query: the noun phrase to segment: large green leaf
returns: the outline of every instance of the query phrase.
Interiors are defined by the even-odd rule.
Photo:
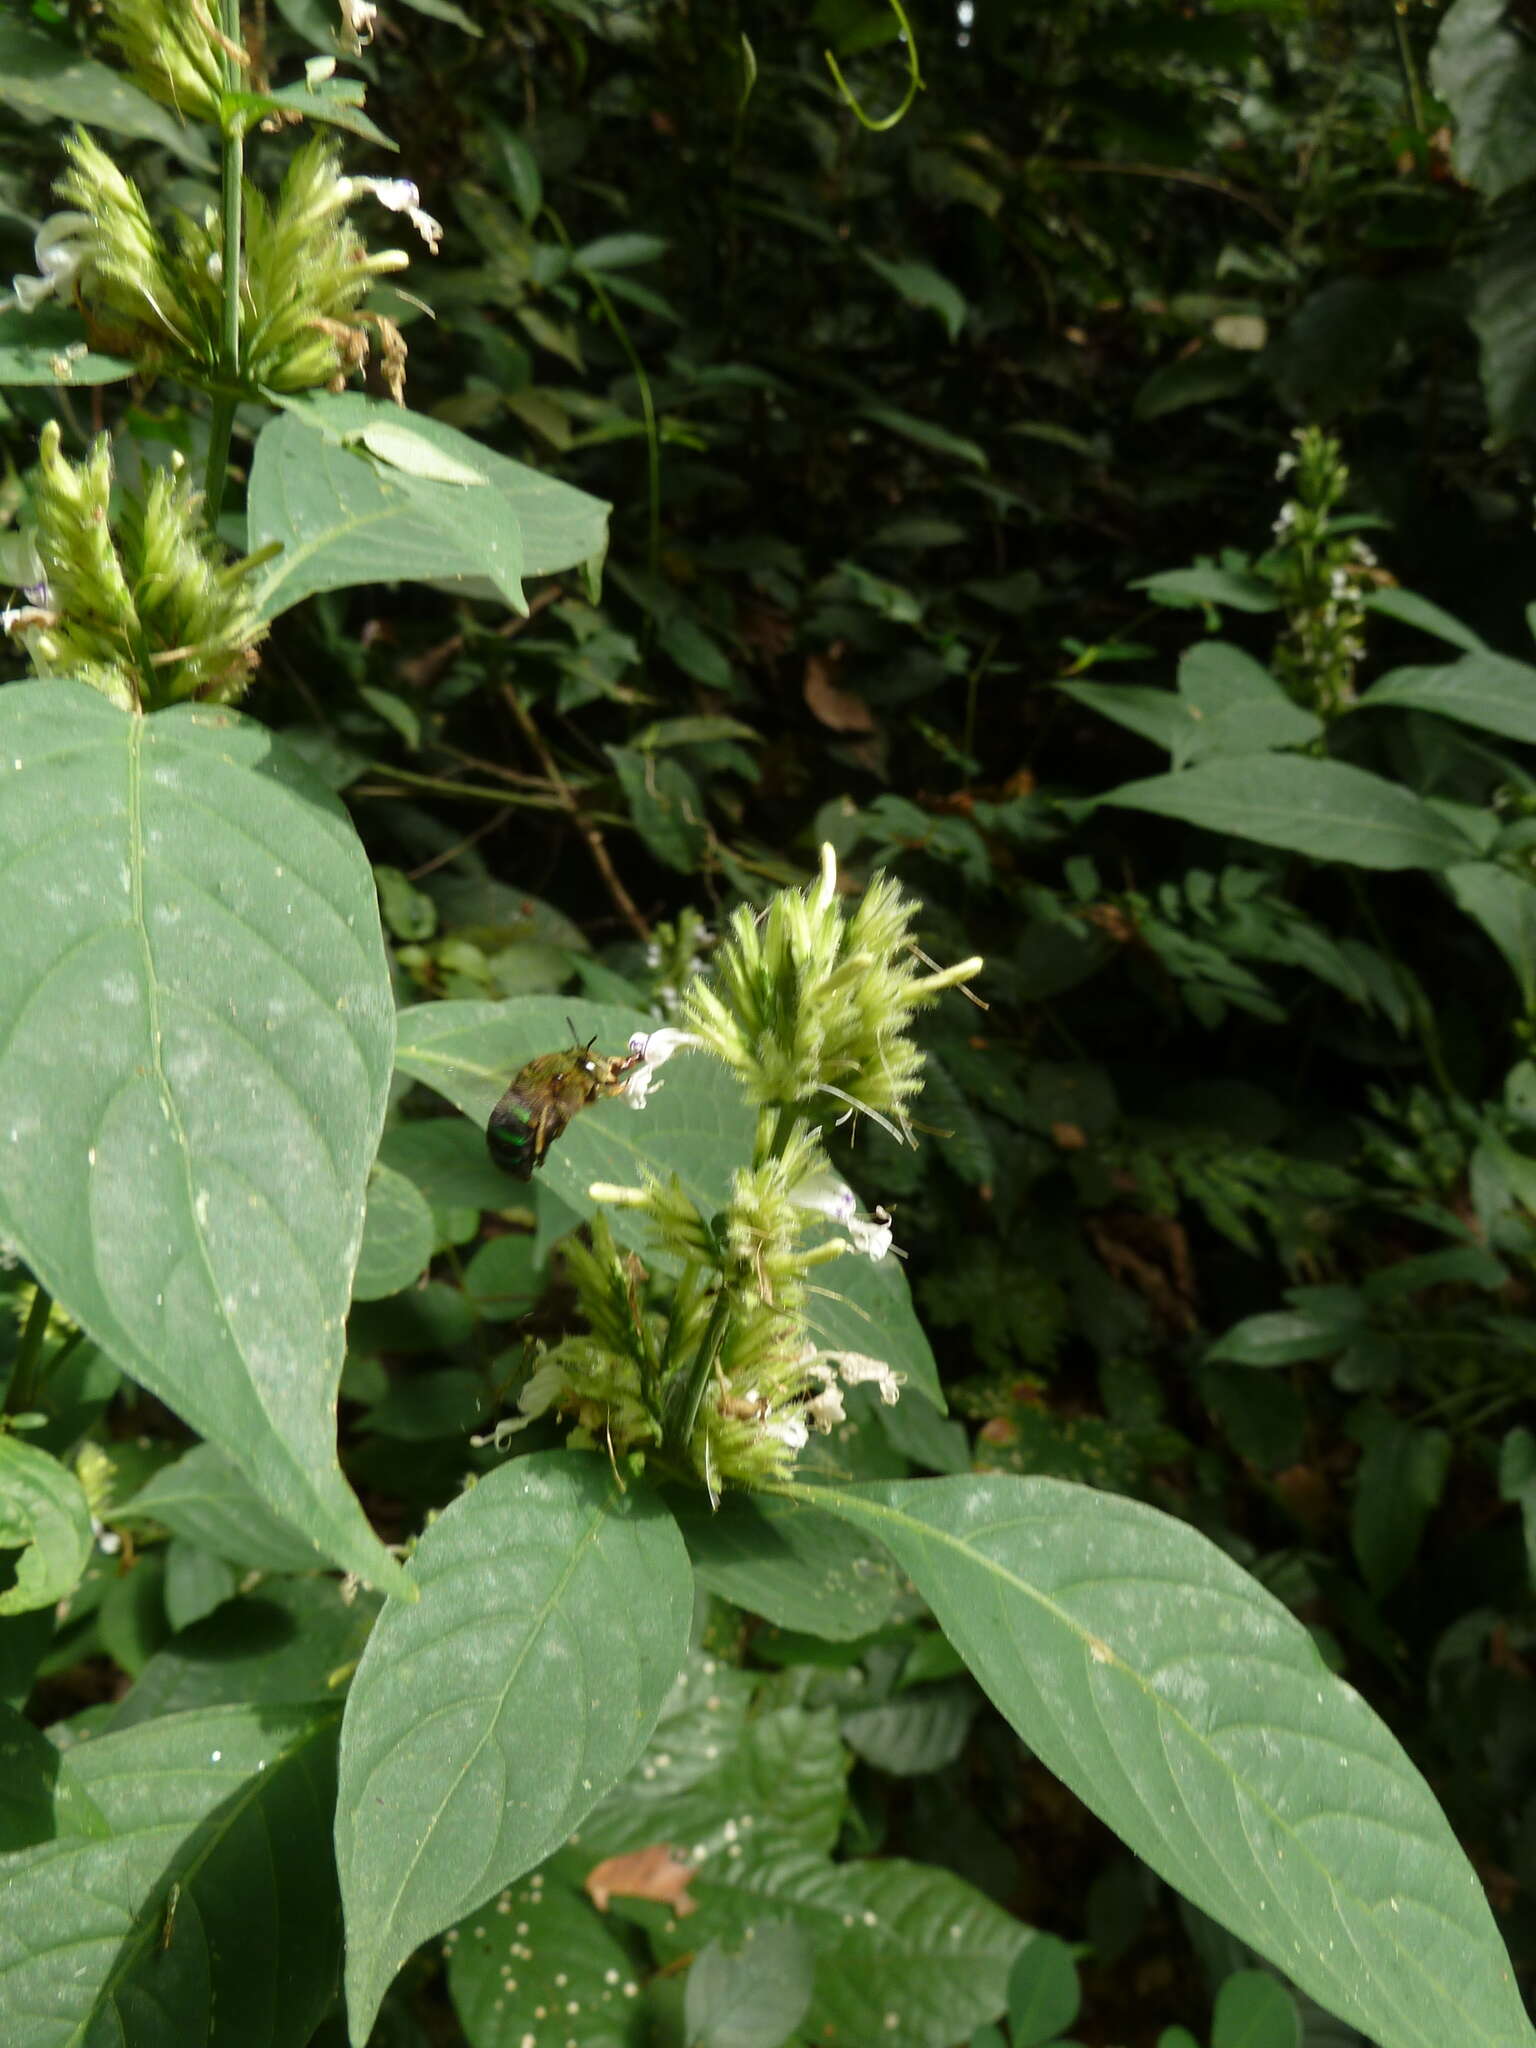
[[[499,593],[514,609],[526,610],[520,579],[601,560],[606,543],[606,504],[480,445],[441,422],[352,394],[310,400],[272,420],[258,439],[248,498],[249,545],[284,544],[260,588],[263,614],[272,618],[313,592],[382,581],[465,579]],[[475,481],[442,481],[455,473]]]
[[[478,2048],[506,2048],[540,2039],[540,2023],[557,2011],[560,2048],[643,2048],[650,2032],[649,2016],[638,1994],[646,1970],[637,1964],[634,1933],[613,1915],[600,1914],[585,1893],[538,1875],[503,1895],[505,1909],[477,1914],[450,1931],[445,1939],[450,1994],[467,2040]]]
[[[114,1523],[157,1525],[237,1566],[271,1572],[300,1572],[313,1569],[319,1561],[303,1536],[273,1513],[227,1456],[213,1445],[197,1445],[160,1471],[110,1515]]]
[[[1169,749],[1176,769],[1196,760],[1225,755],[1253,755],[1269,749],[1303,746],[1322,733],[1321,721],[1294,703],[1259,663],[1241,649],[1220,640],[1198,642],[1181,657],[1176,695],[1139,686],[1069,683],[1059,685],[1062,693]]]
[[[711,1938],[736,1946],[755,1922],[785,1919],[805,1932],[816,1954],[814,1992],[804,2031],[807,2040],[889,2045],[893,2048],[946,2048],[1003,2011],[1011,1966],[1033,1932],[948,1870],[895,1858],[838,1865],[776,1841],[738,1858],[713,1857],[689,1884],[699,1910],[663,1940],[672,1953],[697,1949]]]
[[[544,1859],[638,1759],[686,1653],[693,1606],[692,1576],[677,1528],[653,1496],[636,1488],[623,1495],[603,1459],[580,1454],[550,1453],[514,1460],[457,1500],[424,1532],[410,1567],[422,1599],[386,1609],[364,1655],[348,1698],[335,1838],[348,1928],[347,1995],[353,2042],[366,2041],[383,1992],[412,1949]]]
[[[1444,665],[1396,668],[1380,678],[1359,701],[1358,709],[1396,707],[1430,712],[1479,729],[1523,741],[1536,741],[1536,667],[1481,649]]]
[[[213,160],[204,128],[188,124],[150,98],[120,72],[83,55],[70,36],[49,33],[16,8],[0,24],[0,99],[30,119],[61,119],[160,144],[194,167],[207,168]]]
[[[1435,91],[1450,105],[1455,129],[1454,160],[1459,175],[1492,200],[1536,175],[1536,52],[1514,23],[1503,0],[1456,0],[1442,21],[1431,60],[1431,76]]]
[[[1443,871],[1443,880],[1458,907],[1478,924],[1498,948],[1515,977],[1526,1011],[1536,1005],[1536,888],[1525,874],[1487,861],[1458,864]]]
[[[1158,814],[1222,833],[1306,855],[1372,869],[1440,868],[1468,858],[1475,849],[1456,827],[1406,789],[1348,764],[1284,755],[1251,755],[1207,761],[1184,771],[1122,785],[1099,799],[1102,804]]]
[[[1239,1566],[1193,1529],[1144,1505],[1054,1480],[993,1476],[882,1484],[802,1495],[876,1533],[909,1574],[971,1670],[1034,1752],[1168,1882],[1384,2048],[1515,2048],[1534,2039],[1486,1900],[1438,1805],[1400,1746],[1355,1692],[1326,1669],[1308,1631]]]
[[[149,719],[127,716],[83,685],[47,680],[0,690],[0,860],[10,908],[0,951],[0,1220],[40,1279],[102,1348],[232,1459],[278,1512],[325,1555],[385,1586],[399,1571],[372,1533],[336,1465],[333,1411],[350,1285],[362,1230],[365,1180],[383,1118],[393,1043],[393,1011],[370,870],[345,814],[270,733],[226,709],[180,706]]]
[[[696,1652],[677,1676],[640,1765],[600,1803],[556,1860],[559,1874],[579,1880],[599,1861],[659,1842],[673,1842],[700,1860],[742,1841],[744,1814],[752,1829],[817,1853],[831,1853],[846,1809],[847,1755],[840,1739],[835,1710],[794,1705],[762,1711],[757,1678]]]
[[[240,1704],[265,1707],[340,1702],[344,1680],[361,1656],[379,1611],[379,1597],[354,1591],[352,1598],[337,1579],[315,1577],[299,1580],[268,1580],[251,1592],[227,1601],[200,1621],[177,1633],[146,1662],[132,1687],[113,1712],[110,1725],[117,1730],[186,1710]]]
[[[93,1541],[89,1503],[77,1478],[56,1459],[10,1434],[0,1434],[0,1550],[19,1553],[8,1560],[7,1582],[0,1594],[0,1617],[55,1606],[72,1591],[86,1567]]]
[[[682,1495],[671,1503],[700,1583],[708,1590],[779,1627],[834,1640],[854,1640],[888,1621],[903,1580],[877,1542],[804,1503],[731,1494],[715,1509],[697,1495]]]
[[[0,1888],[11,1903],[0,1920],[0,2001],[6,2048],[65,2048],[109,2042],[116,2048],[168,2048],[169,2043],[217,2043],[219,2048],[303,2048],[333,1999],[340,1949],[339,1900],[326,1838],[334,1794],[336,1709],[233,1707],[170,1716],[74,1746],[63,1768],[103,1816],[108,1833],[70,1833],[0,1859]]]

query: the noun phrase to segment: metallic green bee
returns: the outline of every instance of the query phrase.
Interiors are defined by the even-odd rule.
[[[490,1155],[495,1164],[517,1179],[527,1182],[575,1114],[604,1097],[622,1093],[629,1073],[642,1062],[637,1052],[613,1057],[592,1054],[595,1038],[586,1045],[537,1056],[521,1068],[491,1114],[486,1133]]]

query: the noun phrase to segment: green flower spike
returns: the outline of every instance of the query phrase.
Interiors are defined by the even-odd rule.
[[[247,590],[250,559],[225,565],[203,526],[200,494],[182,473],[152,471],[143,499],[125,499],[115,530],[109,520],[113,473],[108,440],[100,436],[78,466],[62,456],[58,422],[48,422],[40,435],[35,546],[47,585],[47,600],[16,630],[39,676],[69,676],[87,682],[127,710],[146,710],[186,698],[230,703],[243,694],[256,663],[256,648],[266,631]]]
[[[909,930],[918,907],[890,877],[878,873],[847,917],[838,897],[835,853],[824,845],[819,880],[804,891],[781,891],[760,916],[745,906],[736,911],[714,959],[714,985],[690,988],[680,1010],[683,1024],[740,1076],[750,1100],[762,1109],[806,1114],[819,1124],[829,1120],[827,1096],[854,1112],[869,1113],[908,1137],[906,1106],[920,1087],[924,1056],[909,1037],[912,1013],[976,974],[983,963],[974,957],[950,968],[923,973]]]
[[[153,98],[174,109],[183,119],[218,125],[223,84],[222,55],[231,55],[242,68],[250,63],[246,53],[224,39],[208,0],[99,0],[103,39],[119,48],[131,77]]]

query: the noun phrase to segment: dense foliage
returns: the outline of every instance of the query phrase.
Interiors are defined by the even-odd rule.
[[[1536,1312],[1536,575],[1529,438],[1536,427],[1536,43],[1517,6],[973,0],[895,14],[871,0],[741,9],[668,0],[226,6],[9,4],[0,15],[0,274],[18,278],[0,321],[0,573],[13,588],[0,699],[0,1371],[1,2040],[259,2043],[1114,2044],[1520,2043],[1536,1964]],[[557,1086],[570,1118],[523,1185],[488,1161],[481,1126],[511,1083],[514,1173]],[[591,1087],[534,1058],[596,1042]]]

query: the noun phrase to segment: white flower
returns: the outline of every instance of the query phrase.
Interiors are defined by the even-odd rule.
[[[377,11],[375,0],[339,0],[343,31],[348,39],[360,47],[365,46],[373,40]]]
[[[436,254],[444,232],[441,225],[421,208],[419,189],[408,179],[379,179],[368,177],[352,177],[339,180],[344,189],[343,198],[348,199],[360,193],[369,193],[390,211],[406,214],[432,253]]]
[[[122,1550],[122,1537],[117,1533],[109,1529],[99,1516],[92,1514],[91,1525],[97,1547],[105,1556],[115,1556]]]
[[[829,1172],[819,1172],[801,1181],[790,1193],[790,1200],[797,1207],[814,1211],[841,1225],[851,1226],[857,1213],[857,1200],[851,1188]]]
[[[636,1108],[643,1108],[653,1084],[654,1072],[678,1051],[701,1046],[704,1042],[695,1035],[667,1027],[648,1033],[635,1033],[628,1042],[628,1052],[639,1057],[641,1063],[629,1076],[625,1085],[625,1098]]]
[[[1284,480],[1297,466],[1297,455],[1293,452],[1287,451],[1279,457],[1274,474],[1277,480]]]
[[[805,1403],[803,1412],[811,1427],[826,1434],[847,1419],[840,1387],[834,1382],[828,1382],[820,1392]]]
[[[846,1386],[875,1383],[883,1405],[894,1405],[900,1399],[900,1390],[905,1381],[905,1375],[898,1372],[886,1362],[868,1355],[854,1352],[827,1352],[822,1355],[836,1363],[842,1381]]]
[[[853,1248],[877,1262],[883,1259],[892,1248],[893,1234],[888,1212],[882,1207],[876,1207],[872,1220],[850,1218],[846,1225]]]
[[[92,226],[90,215],[77,211],[62,211],[51,216],[41,224],[34,239],[34,258],[40,274],[36,277],[17,275],[13,278],[13,299],[0,302],[0,311],[12,302],[24,313],[31,313],[39,303],[55,295],[72,281],[87,253],[79,237]]]
[[[765,1423],[761,1434],[781,1442],[792,1451],[802,1450],[809,1441],[809,1427],[803,1413],[793,1413]]]

